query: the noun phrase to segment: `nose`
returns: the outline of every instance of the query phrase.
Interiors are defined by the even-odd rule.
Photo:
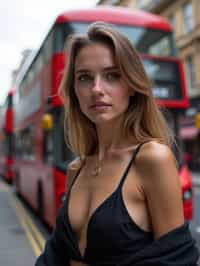
[[[97,94],[102,93],[103,93],[103,83],[102,79],[100,75],[99,75],[95,77],[93,86],[92,91],[95,93],[99,93]]]

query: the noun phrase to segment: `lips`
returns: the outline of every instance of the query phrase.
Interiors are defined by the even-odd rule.
[[[110,104],[103,102],[95,102],[92,106],[91,104],[91,108],[105,107],[107,107],[112,106]]]

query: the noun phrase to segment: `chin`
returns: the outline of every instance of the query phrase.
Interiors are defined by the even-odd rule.
[[[101,117],[100,119],[100,117],[95,119],[94,118],[93,123],[99,126],[101,125],[108,124],[115,122],[116,123],[117,122],[117,118],[115,117]]]
[[[103,113],[99,114],[101,113],[98,114],[94,116],[95,115],[89,115],[87,116],[94,124],[99,126],[105,124],[112,123],[116,123],[120,121],[121,121],[121,120],[123,116],[123,114],[121,113],[115,115],[113,114]]]

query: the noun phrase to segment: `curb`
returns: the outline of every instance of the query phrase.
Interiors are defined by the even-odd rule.
[[[38,229],[34,223],[26,210],[23,205],[20,201],[16,196],[15,194],[12,194],[12,196],[10,199],[10,205],[15,209],[16,213],[17,216],[22,226],[25,231],[27,237],[31,245],[36,256],[37,257],[41,254],[44,249],[45,244],[45,240],[41,233]]]

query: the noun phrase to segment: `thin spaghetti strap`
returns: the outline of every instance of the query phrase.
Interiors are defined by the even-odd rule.
[[[126,169],[121,179],[119,186],[122,186],[130,169],[132,164],[134,161],[139,151],[144,144],[148,142],[148,141],[141,143],[137,145],[137,146],[134,150],[130,160],[127,167],[126,168]]]
[[[67,192],[67,195],[71,195],[70,194],[72,187],[74,184],[80,173],[82,168],[83,168],[84,163],[83,163],[78,170],[73,179]]]

